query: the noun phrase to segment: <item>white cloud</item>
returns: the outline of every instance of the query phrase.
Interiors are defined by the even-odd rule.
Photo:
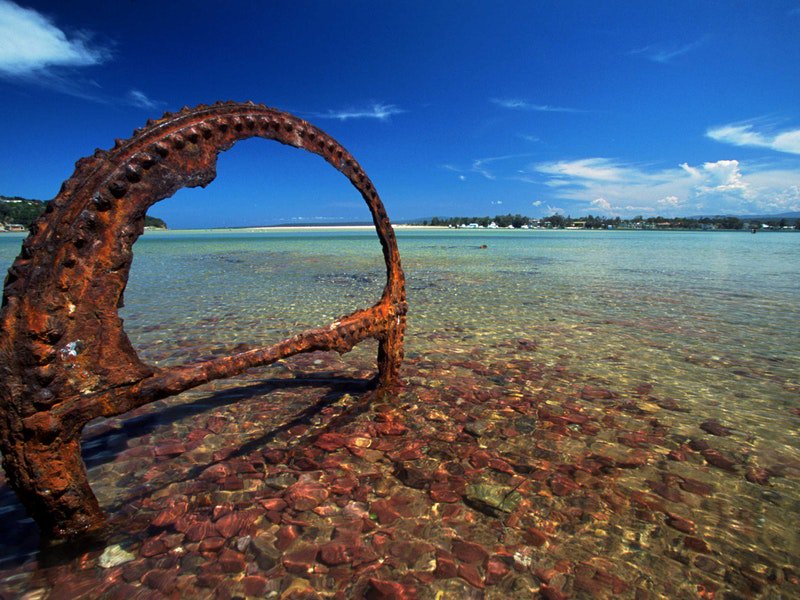
[[[147,109],[155,109],[161,104],[151,99],[139,90],[131,89],[126,96],[129,103],[134,106]]]
[[[544,163],[538,166],[537,170],[543,173],[547,173],[561,177],[575,178],[595,180],[610,181],[620,180],[624,176],[624,172],[616,165],[608,159],[602,158],[592,158],[573,161],[561,161],[550,163]],[[563,180],[556,180],[557,185]]]
[[[748,146],[766,148],[785,153],[800,154],[800,129],[788,130],[774,134],[766,134],[755,131],[752,123],[743,123],[739,124],[729,124],[709,129],[705,134],[714,140],[739,146]]]
[[[491,204],[494,205],[501,205],[503,204],[502,200],[498,200],[496,201],[491,201]]]
[[[487,165],[500,161],[504,161],[512,159],[529,156],[531,155],[526,153],[524,154],[515,154],[498,156],[482,158],[473,160],[469,170],[472,172],[477,173],[490,180],[496,180],[497,178],[493,171],[490,170]]]
[[[505,109],[546,112],[580,113],[585,111],[579,109],[541,104],[532,103],[525,100],[512,98],[493,98],[489,101]]]
[[[99,64],[111,57],[108,50],[98,46],[92,46],[87,35],[78,33],[69,37],[47,17],[32,9],[24,8],[8,0],[0,0],[0,74],[11,78],[32,76],[56,67],[79,67]]]
[[[393,104],[374,103],[365,107],[344,109],[336,111],[330,110],[325,113],[313,113],[315,117],[335,119],[344,121],[350,119],[377,119],[383,121],[387,121],[391,116],[407,112]]]
[[[473,161],[472,166],[472,170],[477,173],[490,180],[495,180],[496,176],[484,166],[487,162],[491,162],[495,159],[489,158],[487,159],[477,159]]]
[[[699,170],[691,166],[684,162],[679,165],[681,169],[682,169],[692,177],[696,179],[702,177],[702,176]]]
[[[722,160],[712,163],[708,162],[703,164],[703,168],[706,176],[703,184],[697,186],[697,191],[702,194],[725,193],[733,193],[745,195],[750,193],[749,184],[745,182],[739,168],[739,162],[736,160]]]
[[[670,207],[668,208],[673,208],[677,207],[681,205],[681,200],[677,196],[671,195],[658,200],[657,203],[661,206]]]
[[[536,200],[536,201],[531,202],[532,206],[538,207],[542,205],[544,203],[540,200]]]
[[[654,62],[665,64],[682,55],[686,54],[702,45],[705,41],[700,40],[682,45],[676,44],[654,44],[630,51],[631,55],[641,55]]]
[[[668,169],[650,169],[639,165],[623,163],[606,158],[588,158],[576,160],[530,164],[528,171],[533,179],[539,174],[538,183],[551,187],[557,198],[581,202],[588,206],[621,213],[658,211],[665,215],[681,215],[702,208],[708,212],[719,213],[779,212],[800,210],[800,165],[790,168],[765,165],[748,165],[735,160],[721,160],[694,166],[685,163]]]
[[[601,197],[591,201],[591,205],[604,210],[612,210],[612,205],[604,198]]]
[[[459,175],[458,177],[460,181],[464,181],[466,180],[466,176],[462,175]]]

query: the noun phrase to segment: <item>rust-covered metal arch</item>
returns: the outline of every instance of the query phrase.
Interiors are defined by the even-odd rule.
[[[378,385],[396,384],[403,351],[406,307],[404,277],[393,229],[374,186],[354,158],[335,140],[303,119],[263,105],[230,102],[184,109],[148,123],[128,140],[117,140],[113,149],[79,160],[73,173],[33,226],[6,278],[0,318],[0,448],[9,482],[45,535],[64,538],[100,526],[105,519],[89,484],[80,451],[80,433],[85,424],[97,417],[110,417],[216,379],[232,376],[295,354],[317,350],[348,351],[366,338],[378,339]],[[184,187],[205,186],[214,179],[217,155],[241,139],[263,137],[318,154],[348,178],[364,198],[371,213],[386,262],[387,282],[380,300],[370,308],[359,310],[322,328],[308,330],[272,346],[194,364],[160,370],[141,361],[127,337],[118,313],[133,257],[132,246],[143,231],[145,213],[150,206]]]

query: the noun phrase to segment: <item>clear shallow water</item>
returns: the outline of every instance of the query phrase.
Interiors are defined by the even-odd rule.
[[[370,578],[415,588],[419,597],[521,597],[559,592],[576,597],[792,597],[798,594],[800,544],[794,525],[800,515],[799,393],[800,235],[672,232],[430,231],[398,232],[410,306],[403,377],[407,386],[385,405],[362,406],[363,390],[325,378],[369,375],[374,367],[375,345],[364,344],[346,356],[312,355],[201,388],[131,415],[87,427],[84,447],[93,487],[115,525],[108,546],[119,544],[135,557],[118,567],[99,567],[99,550],[50,566],[31,541],[34,532],[10,494],[3,493],[1,511],[12,530],[0,569],[0,590],[50,592],[56,577],[87,597],[110,596],[113,583],[167,595],[280,595],[306,583],[324,596],[358,597],[376,586]],[[149,232],[138,243],[122,315],[133,343],[146,360],[165,366],[227,353],[236,347],[269,343],[376,301],[384,283],[384,264],[374,232],[274,232]],[[258,500],[291,498],[285,486],[264,483],[277,477],[324,487],[325,500],[312,508],[291,503],[276,515],[268,512],[234,533],[224,529],[222,549],[204,550],[182,524],[152,525],[166,502],[185,498],[191,518],[217,521],[222,505],[239,514],[262,506]],[[349,524],[360,509],[375,529],[360,525],[348,559],[338,563],[320,552],[344,518]],[[519,494],[512,511],[500,510],[478,496],[488,491]],[[0,236],[0,265],[5,269],[19,250],[20,237]],[[225,553],[236,565],[209,582],[197,578]],[[203,470],[218,463],[234,469],[234,477],[198,479]],[[278,548],[277,564],[267,569],[254,540]],[[387,416],[402,420],[403,434],[379,429]],[[317,444],[319,433],[346,436],[348,444]],[[368,490],[336,484],[350,475],[369,481]],[[350,555],[364,546],[376,557],[359,562]],[[164,551],[151,554],[155,538],[164,541]],[[299,385],[312,374],[320,385]],[[161,570],[173,579],[159,587]],[[286,543],[286,527],[298,530]]]

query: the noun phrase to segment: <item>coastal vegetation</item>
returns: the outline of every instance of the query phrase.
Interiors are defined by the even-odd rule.
[[[24,198],[16,196],[12,197],[0,196],[0,231],[7,230],[26,230],[43,211],[48,201]],[[161,219],[147,215],[145,218],[145,227],[167,229],[167,224]]]
[[[603,229],[647,229],[694,230],[791,229],[800,230],[800,218],[778,216],[774,217],[764,216],[744,217],[726,216],[678,217],[649,217],[637,216],[628,219],[589,215],[575,218],[559,214],[555,214],[542,218],[534,218],[516,214],[506,214],[493,217],[434,217],[429,220],[423,220],[420,224],[428,226],[498,228]]]

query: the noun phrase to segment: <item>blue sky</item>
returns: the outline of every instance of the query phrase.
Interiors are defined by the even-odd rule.
[[[630,216],[771,213],[800,210],[800,0],[761,2],[346,2],[132,2],[0,2],[0,194],[51,199],[78,160],[165,111],[220,99],[253,100],[298,114],[332,134],[354,154],[377,186],[391,218],[398,220],[435,216],[517,213],[541,217],[555,212]],[[150,210],[174,227],[234,226],[271,223],[368,220],[367,209],[349,182],[317,157],[264,140],[247,140],[220,156],[217,179],[205,189],[184,190]]]

